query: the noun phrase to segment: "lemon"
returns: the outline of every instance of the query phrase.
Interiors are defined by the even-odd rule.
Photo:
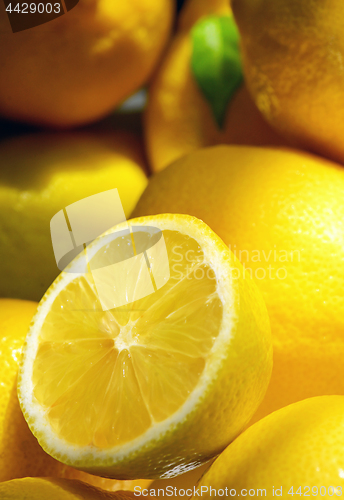
[[[245,267],[245,276],[252,276],[263,293],[270,317],[274,349],[274,366],[271,381],[257,418],[288,404],[308,397],[329,394],[344,394],[344,376],[342,359],[344,355],[344,233],[343,229],[344,211],[342,196],[344,189],[344,171],[341,167],[319,158],[296,151],[277,149],[230,146],[219,146],[197,151],[178,161],[151,179],[132,216],[152,215],[165,212],[190,214],[200,218],[212,228],[232,250]]]
[[[216,122],[209,102],[201,90],[191,65],[194,43],[191,29],[199,21],[210,15],[222,16],[232,19],[228,0],[217,0],[213,2],[189,0],[181,12],[180,27],[150,84],[148,105],[145,114],[145,135],[148,155],[154,172],[160,171],[170,163],[195,150],[204,147],[220,144],[280,145],[286,142],[271,128],[263,118],[249,95],[245,84],[241,84],[231,98],[226,110],[224,123],[221,128]],[[214,26],[204,26],[207,42],[203,48],[202,56],[204,60],[204,52],[215,50],[213,46],[217,47],[217,52],[211,53],[213,65],[219,64],[222,56],[221,45],[214,34]],[[206,72],[209,79],[210,66]],[[212,94],[217,94],[216,88]],[[231,85],[229,80],[226,85]]]
[[[70,272],[62,273],[43,298],[25,344],[18,380],[18,391],[21,407],[31,430],[45,451],[66,464],[94,474],[124,479],[170,477],[193,468],[219,453],[246,425],[264,395],[271,371],[271,351],[269,323],[264,303],[253,281],[240,278],[241,266],[222,241],[202,222],[192,217],[179,215],[160,215],[133,220],[117,226],[91,244],[87,250],[87,267],[82,253],[71,265]],[[120,260],[120,268],[125,270],[120,282],[114,281],[111,269],[129,246],[134,254],[125,264]],[[147,273],[153,276],[156,291],[150,290],[146,278]],[[75,274],[76,269],[83,270],[85,274]]]
[[[20,409],[17,394],[17,380],[18,364],[20,359],[22,348],[29,326],[38,304],[34,302],[11,299],[0,299],[0,329],[1,333],[0,350],[0,483],[21,477],[30,476],[54,476],[73,479],[79,479],[95,486],[113,491],[118,490],[131,490],[137,486],[143,488],[148,487],[149,481],[145,480],[129,481],[120,481],[102,478],[78,471],[57,461],[45,453],[30,431]]]
[[[344,104],[344,79],[341,62],[344,56],[344,40],[342,20],[344,13],[344,6],[342,0],[331,0],[325,3],[308,0],[300,2],[296,0],[232,0],[233,11],[242,36],[242,49],[246,82],[257,106],[268,122],[281,134],[295,145],[344,163],[344,147],[343,143],[344,115],[342,111]]]
[[[237,438],[216,460],[197,485],[198,492],[202,491],[202,498],[207,499],[213,497],[214,493],[210,496],[210,487],[219,492],[227,488],[228,496],[259,496],[269,499],[278,497],[309,496],[326,498],[342,496],[342,490],[344,486],[343,475],[344,445],[344,396],[323,396],[305,400],[291,405],[275,412],[253,425]]]
[[[132,500],[136,498],[133,493],[122,491],[111,493],[95,488],[80,481],[52,478],[25,478],[21,479],[16,479],[11,481],[0,483],[0,494],[2,500],[45,500],[49,498],[49,500],[80,500],[81,498],[84,500]]]
[[[147,183],[146,176],[143,170],[145,166],[141,143],[133,133],[115,132],[110,134],[104,133],[96,135],[84,133],[62,134],[38,134],[4,141],[0,146],[0,276],[0,296],[35,300],[39,300],[59,273],[53,253],[50,231],[50,220],[59,211],[75,201],[106,190],[117,188],[127,218],[130,214]]]
[[[82,0],[68,13],[48,23],[13,34],[4,7],[0,12],[0,65],[2,69],[0,80],[0,112],[2,116],[31,123],[62,127],[69,127],[86,123],[99,118],[106,114],[146,82],[154,69],[168,40],[173,19],[174,5],[173,0],[128,0],[124,2],[114,2],[110,0]]]

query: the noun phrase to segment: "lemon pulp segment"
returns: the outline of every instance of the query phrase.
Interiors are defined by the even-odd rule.
[[[34,397],[43,408],[54,432],[69,443],[82,446],[91,445],[105,449],[131,441],[178,410],[196,387],[221,326],[223,305],[217,291],[217,279],[200,246],[194,239],[177,231],[164,230],[163,234],[169,259],[170,277],[166,284],[153,293],[130,304],[103,311],[90,273],[70,281],[55,299],[41,328],[33,371]],[[111,253],[119,250],[115,240],[96,252],[93,262],[105,266],[111,261]],[[125,284],[128,290],[136,285],[134,277],[129,277]]]

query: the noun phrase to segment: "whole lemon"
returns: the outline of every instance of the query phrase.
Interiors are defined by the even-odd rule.
[[[278,497],[291,498],[295,495],[325,498],[340,497],[344,486],[343,475],[344,445],[344,396],[322,396],[301,401],[275,412],[249,428],[227,447],[201,479],[197,487],[198,493],[202,492],[202,498],[207,499],[215,496],[214,492],[228,491],[226,496],[256,496],[272,499]],[[211,496],[209,488],[213,489]]]
[[[49,498],[49,500],[80,500],[81,498],[84,500],[133,500],[136,498],[132,492],[124,491],[120,491],[112,493],[96,488],[77,480],[73,480],[52,478],[22,478],[4,482],[0,484],[0,492],[2,500],[45,500]]]
[[[121,132],[112,135],[70,134],[38,134],[9,140],[0,144],[0,276],[0,296],[39,300],[55,278],[60,273],[55,261],[52,245],[49,226],[51,218],[61,209],[78,200],[109,189],[117,188],[127,218],[130,214],[147,183],[146,175],[143,170],[145,166],[141,144],[135,135]]]
[[[147,81],[156,65],[168,39],[173,18],[174,4],[172,0],[127,0],[123,2],[116,0],[81,0],[72,10],[48,23],[12,34],[3,3],[0,8],[0,113],[6,117],[31,123],[62,127],[74,126],[95,120],[106,114]]]
[[[344,189],[344,169],[320,158],[290,150],[233,146],[217,146],[193,152],[152,177],[132,216],[149,215],[161,213],[187,213],[202,219],[223,239],[243,264],[245,273],[253,277],[263,293],[270,316],[274,350],[274,365],[270,385],[256,418],[288,404],[312,396],[330,394],[344,394],[344,374],[342,361],[344,353],[344,206],[342,201]]]
[[[206,59],[209,64],[204,69],[207,81],[210,73],[214,72],[214,78],[220,82],[224,67],[217,73],[213,66],[225,64],[226,53],[222,46],[230,44],[226,38],[227,30],[220,34],[212,16],[209,24],[201,26],[202,36],[201,53],[194,55],[196,41],[193,35],[192,28],[198,20],[203,20],[208,15],[226,17],[229,23],[232,18],[228,0],[218,0],[214,2],[197,2],[189,0],[181,14],[180,28],[150,85],[148,104],[145,115],[145,133],[148,154],[153,171],[160,171],[173,161],[199,148],[219,144],[280,145],[286,142],[279,137],[262,117],[242,81],[227,103],[222,103],[225,110],[224,123],[220,126],[216,121],[209,100],[202,91],[192,65],[195,56],[197,64]],[[215,81],[211,88],[211,94],[215,100],[218,92]],[[227,76],[228,82],[222,83],[229,86],[235,76]]]
[[[74,479],[79,479],[95,486],[110,490],[132,489],[136,486],[146,487],[150,482],[146,480],[128,481],[112,480],[90,475],[67,466],[57,461],[45,453],[36,440],[29,429],[20,409],[17,394],[17,372],[22,349],[30,323],[36,311],[38,303],[34,302],[11,299],[0,299],[0,329],[1,333],[0,346],[0,485],[4,486],[2,482],[27,476],[53,476]],[[0,499],[4,500],[4,494],[1,489]],[[26,497],[20,495],[12,498],[21,499]]]
[[[232,0],[232,8],[242,36],[242,49],[246,81],[257,106],[268,121],[279,132],[298,146],[321,154],[344,163],[344,145],[343,141],[344,119],[344,76],[342,68],[342,62],[344,55],[344,39],[343,24],[344,6],[342,0],[330,0],[326,2],[290,0]]]

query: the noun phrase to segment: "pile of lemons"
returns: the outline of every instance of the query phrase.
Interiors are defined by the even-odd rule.
[[[8,2],[0,6],[0,500],[128,500],[144,496],[200,497],[281,496],[340,497],[344,484],[344,148],[341,133],[344,128],[344,13],[341,1],[280,0],[186,0],[179,13],[175,0],[79,0],[69,12],[43,24],[12,33]],[[81,245],[80,251],[60,274],[54,255],[49,221],[86,198],[116,189],[126,219]],[[85,211],[83,223],[91,228],[94,214]],[[66,218],[66,232],[74,242],[75,230]]]

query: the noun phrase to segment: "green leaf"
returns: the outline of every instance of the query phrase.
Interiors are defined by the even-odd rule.
[[[197,22],[191,32],[193,46],[191,62],[191,69],[198,85],[204,96],[210,105],[216,122],[221,129],[224,123],[227,107],[234,94],[243,81],[243,76],[241,60],[239,49],[239,34],[233,18],[229,16],[212,16]]]

